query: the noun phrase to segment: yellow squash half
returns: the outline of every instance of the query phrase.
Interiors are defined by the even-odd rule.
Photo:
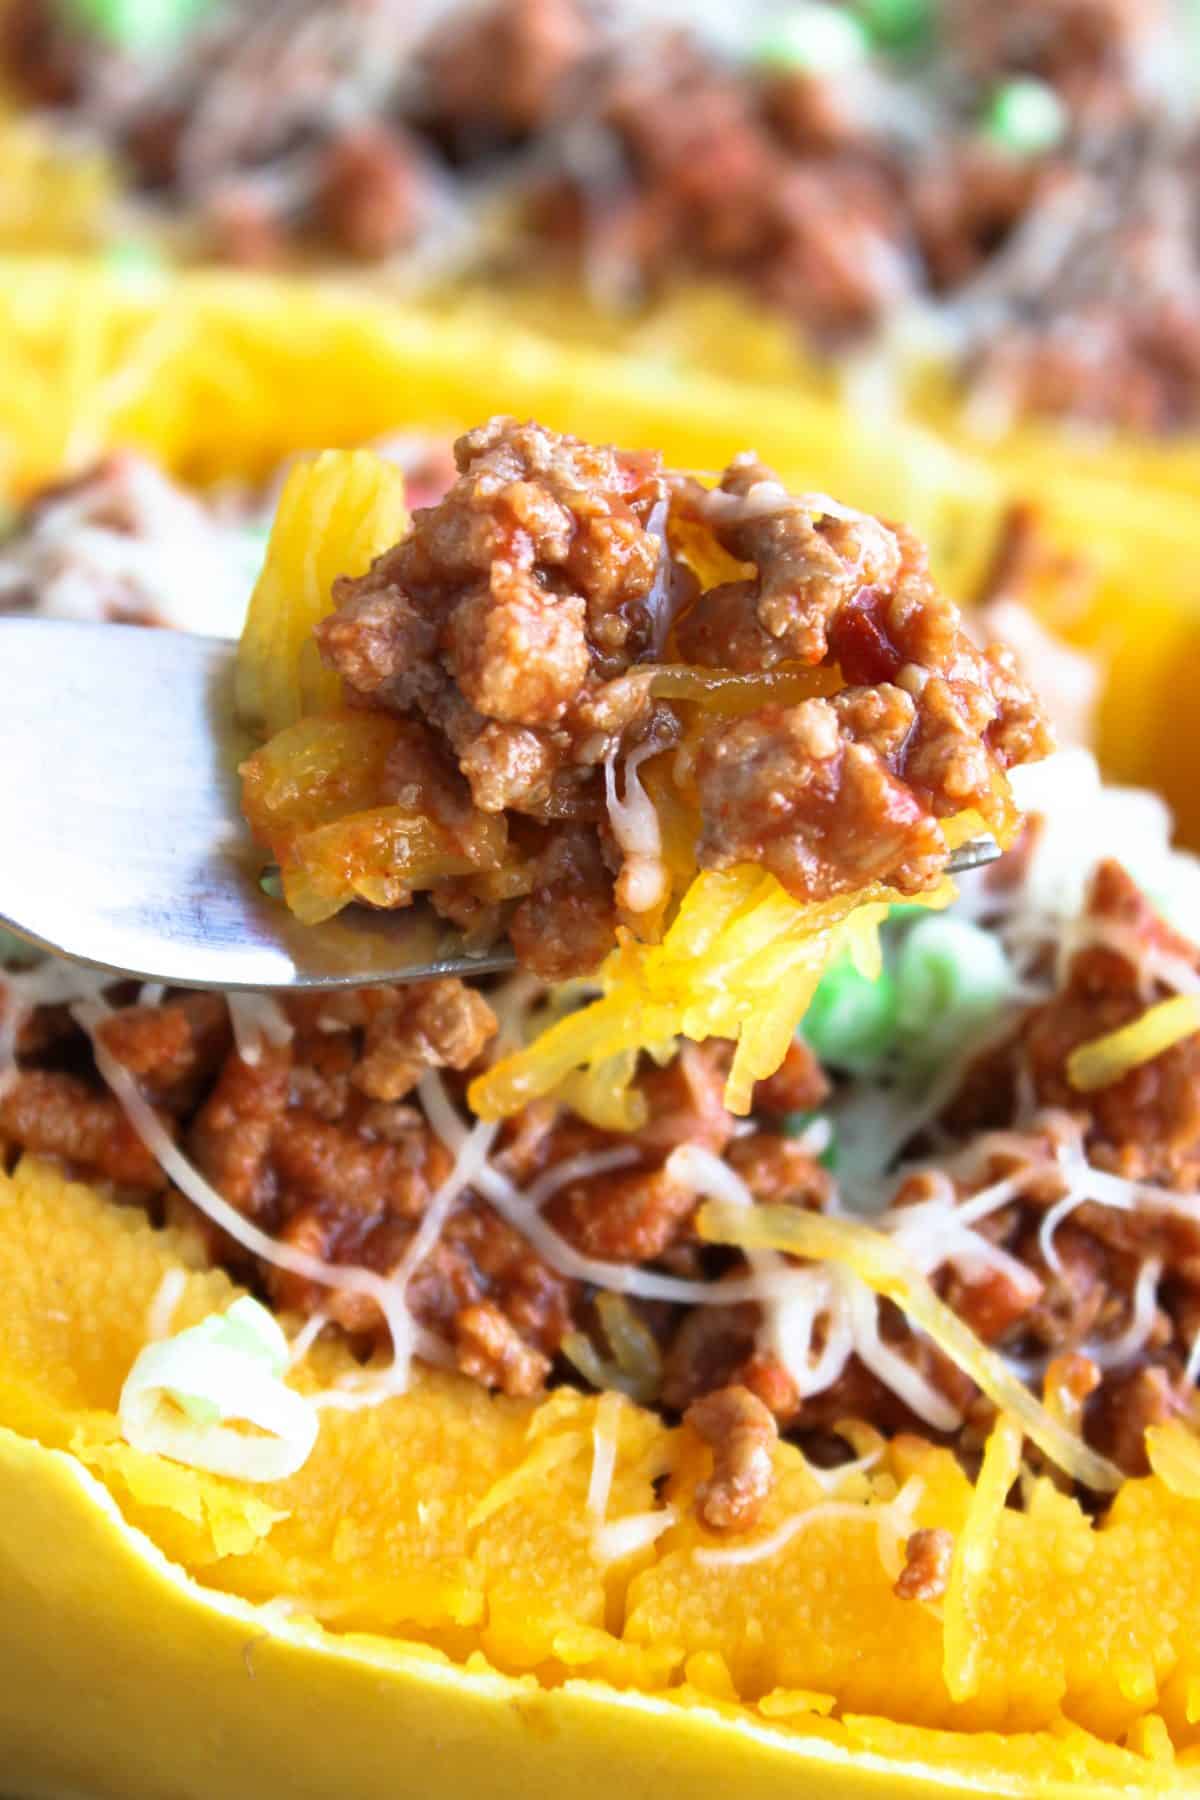
[[[862,1483],[863,1514],[915,1474],[923,1484],[914,1522],[996,1539],[936,1609],[894,1598],[870,1517],[817,1520],[776,1557],[737,1571],[700,1570],[689,1497],[705,1466],[697,1444],[624,1407],[611,1517],[652,1509],[659,1475],[680,1518],[651,1548],[605,1567],[585,1507],[596,1402],[567,1395],[535,1407],[441,1375],[369,1412],[325,1412],[315,1455],[291,1482],[253,1490],[133,1453],[116,1435],[115,1405],[164,1275],[182,1263],[191,1270],[176,1322],[189,1324],[233,1297],[225,1277],[202,1271],[186,1242],[29,1162],[0,1191],[0,1792],[33,1799],[208,1800],[210,1796],[579,1796],[696,1800],[738,1788],[757,1797],[1200,1793],[1200,1481],[1176,1442],[1157,1446],[1154,1478],[1128,1483],[1099,1530],[1045,1481],[1025,1512],[989,1515],[948,1456],[902,1439]],[[477,317],[402,311],[361,294],[213,274],[128,283],[63,263],[0,267],[0,479],[14,497],[120,442],[135,442],[191,478],[261,477],[293,449],[360,441],[397,427],[451,431],[502,408],[631,445],[658,445],[673,463],[713,469],[751,437],[791,484],[820,487],[918,525],[932,541],[942,577],[967,593],[992,554],[1005,504],[1023,491],[1021,471],[911,429],[860,425],[828,400],[549,343]],[[1052,468],[1036,464],[1036,492],[1062,545],[1094,559],[1099,586],[1070,631],[1109,658],[1104,747],[1115,773],[1166,788],[1200,831],[1193,735],[1179,730],[1177,697],[1200,672],[1200,528],[1187,492],[1124,468]],[[773,1522],[823,1500],[794,1452],[783,1449]],[[335,1380],[337,1355],[317,1349],[309,1379]]]
[[[610,1522],[669,1503],[677,1520],[654,1544],[605,1565],[586,1506],[597,1401],[565,1392],[540,1403],[491,1398],[462,1378],[427,1373],[408,1393],[363,1411],[326,1411],[311,1460],[288,1481],[251,1487],[135,1452],[119,1438],[113,1409],[165,1274],[186,1270],[176,1328],[228,1303],[235,1291],[225,1276],[201,1268],[189,1241],[29,1160],[0,1185],[0,1668],[3,1786],[25,1800],[81,1794],[115,1800],[200,1800],[281,1795],[350,1800],[555,1794],[685,1800],[738,1789],[758,1797],[979,1793],[1041,1796],[1187,1793],[1200,1786],[1200,1504],[1193,1466],[1170,1439],[1154,1449],[1159,1475],[1127,1484],[1099,1530],[1046,1480],[1033,1483],[1024,1513],[999,1510],[994,1479],[972,1489],[948,1453],[902,1438],[777,1554],[743,1568],[704,1568],[693,1553],[717,1542],[698,1528],[689,1502],[707,1455],[691,1437],[622,1402]],[[877,1541],[881,1500],[915,1477],[922,1483],[912,1522],[950,1527],[967,1545],[942,1608],[895,1598]],[[782,1447],[766,1533],[791,1514],[828,1503],[797,1451]],[[313,1388],[337,1379],[339,1354],[319,1349],[304,1379]]]

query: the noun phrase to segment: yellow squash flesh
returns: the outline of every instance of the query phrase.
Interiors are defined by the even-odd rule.
[[[0,1661],[0,1725],[4,1786],[27,1799],[76,1794],[135,1800],[208,1800],[208,1796],[515,1796],[532,1792],[684,1798],[745,1787],[756,1796],[1183,1794],[1200,1782],[1200,1521],[1191,1478],[1129,1482],[1099,1531],[1047,1482],[1036,1483],[1027,1512],[1001,1515],[999,1557],[970,1572],[971,1679],[956,1683],[937,1609],[893,1596],[869,1513],[816,1519],[774,1557],[739,1569],[700,1567],[691,1552],[715,1541],[697,1526],[689,1499],[707,1463],[698,1442],[623,1402],[609,1520],[651,1509],[660,1475],[680,1519],[653,1547],[605,1568],[597,1559],[586,1501],[597,1402],[565,1391],[542,1403],[493,1398],[460,1378],[426,1373],[407,1394],[360,1412],[325,1411],[315,1453],[290,1481],[252,1488],[138,1454],[119,1439],[113,1414],[123,1378],[146,1334],[146,1312],[168,1270],[189,1270],[174,1329],[227,1304],[235,1290],[224,1275],[201,1268],[189,1241],[29,1160],[0,1185]],[[963,1531],[973,1493],[949,1454],[901,1438],[872,1473],[851,1477],[842,1499],[879,1502],[914,1475],[924,1484],[914,1522]],[[783,1448],[764,1531],[826,1499],[796,1451]],[[326,1387],[345,1366],[337,1351],[319,1346],[301,1382]]]

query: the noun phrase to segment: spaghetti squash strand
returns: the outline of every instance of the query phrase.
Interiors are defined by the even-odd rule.
[[[998,1533],[1007,1496],[1020,1471],[1023,1436],[1021,1421],[1010,1413],[1000,1413],[991,1432],[952,1563],[944,1610],[943,1671],[948,1692],[956,1703],[971,1699],[978,1692],[981,1681],[980,1656],[983,1636],[978,1623],[981,1596],[995,1560]]]
[[[336,705],[341,694],[339,678],[321,664],[312,639],[313,628],[333,607],[332,585],[337,577],[363,574],[377,556],[402,537],[407,525],[403,476],[395,465],[366,451],[330,451],[297,464],[290,472],[278,504],[263,567],[253,593],[237,657],[236,694],[239,713],[246,722],[271,734],[322,708]]]
[[[1134,1069],[1154,1059],[1178,1043],[1200,1031],[1200,996],[1188,993],[1167,998],[1152,1006],[1125,1026],[1077,1046],[1067,1060],[1067,1078],[1077,1091],[1087,1093],[1114,1084]]]
[[[862,892],[807,905],[790,898],[773,876],[746,865],[724,873],[702,872],[690,885],[661,944],[646,945],[626,936],[601,969],[602,998],[559,1021],[531,1044],[501,1060],[471,1085],[471,1109],[487,1120],[508,1116],[534,1099],[555,1091],[577,1070],[673,1037],[727,1037],[738,1043],[724,1101],[737,1114],[749,1112],[753,1085],[776,1070],[824,972],[844,952],[868,970],[878,966],[878,929],[898,895],[876,883]],[[954,884],[947,879],[916,899],[921,905],[940,910],[954,898]]]

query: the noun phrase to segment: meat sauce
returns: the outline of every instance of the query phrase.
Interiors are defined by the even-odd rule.
[[[320,655],[341,678],[347,706],[394,720],[395,743],[377,799],[428,817],[468,868],[430,886],[434,906],[487,942],[508,934],[524,966],[548,981],[595,970],[622,923],[639,930],[667,896],[665,871],[622,830],[614,783],[649,759],[691,825],[696,867],[717,870],[757,863],[802,903],[855,892],[878,880],[914,894],[935,884],[949,853],[944,821],[972,811],[1003,838],[1013,827],[1005,771],[1044,754],[1053,742],[1038,705],[1002,646],[977,651],[954,604],[932,582],[922,547],[911,534],[821,496],[790,496],[751,455],[734,460],[714,490],[665,469],[657,455],[596,448],[533,424],[499,417],[457,441],[457,479],[437,505],[417,511],[409,534],[360,577],[335,584],[335,610],[316,627]],[[731,717],[655,697],[656,674],[683,663],[690,672],[812,679],[812,697]],[[279,771],[271,745],[244,768],[246,815],[281,863],[292,845],[266,799]]]

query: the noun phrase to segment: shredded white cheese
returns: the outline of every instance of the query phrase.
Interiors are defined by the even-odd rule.
[[[620,1395],[607,1391],[598,1400],[592,1434],[593,1457],[586,1502],[587,1510],[597,1526],[602,1525],[606,1517],[619,1447],[619,1423]]]
[[[251,1254],[269,1265],[324,1286],[370,1297],[380,1307],[391,1336],[396,1368],[407,1374],[407,1363],[415,1346],[431,1360],[444,1361],[439,1344],[416,1326],[395,1283],[363,1267],[331,1263],[280,1242],[253,1224],[217,1192],[177,1146],[127,1070],[107,1050],[97,1028],[112,1011],[101,999],[75,1004],[71,1012],[91,1040],[97,1068],[125,1112],[135,1132],[177,1188],[215,1224]],[[351,1396],[330,1394],[320,1397],[325,1404],[355,1404]],[[390,1388],[377,1380],[371,1398],[382,1398]]]
[[[671,1527],[678,1522],[678,1513],[673,1506],[636,1514],[630,1514],[600,1526],[594,1531],[592,1540],[593,1552],[598,1562],[605,1565],[630,1557],[650,1547]]]
[[[624,763],[624,799],[617,797],[615,747],[604,763],[607,811],[614,837],[624,859],[616,887],[617,903],[632,914],[648,913],[665,898],[669,879],[663,862],[661,829],[657,811],[638,778],[638,766],[656,753],[656,745],[648,742],[629,754]]]
[[[147,1309],[146,1324],[146,1335],[149,1342],[165,1338],[170,1334],[171,1323],[187,1283],[187,1271],[181,1267],[175,1267],[166,1271]]]
[[[60,959],[48,957],[31,968],[18,970],[0,968],[0,1097],[12,1086],[17,1077],[16,1049],[21,1032],[37,1008],[93,1000],[112,977]]]
[[[225,995],[238,1054],[242,1061],[254,1068],[261,1062],[263,1043],[279,1049],[291,1042],[294,1034],[292,1025],[278,1000],[268,994],[230,991]]]
[[[1113,1339],[1095,1341],[1087,1346],[1086,1354],[1103,1369],[1121,1367],[1143,1351],[1156,1322],[1158,1289],[1164,1266],[1159,1258],[1146,1258],[1141,1266],[1133,1288],[1130,1320],[1125,1330]]]
[[[851,1503],[834,1501],[821,1502],[789,1516],[771,1533],[750,1543],[724,1549],[696,1548],[692,1559],[702,1567],[717,1569],[745,1567],[776,1556],[800,1533],[819,1523],[837,1519],[869,1524],[876,1529],[878,1553],[889,1579],[895,1580],[903,1565],[902,1545],[911,1534],[913,1517],[924,1490],[924,1483],[918,1476],[911,1476],[891,1501],[878,1504]]]

